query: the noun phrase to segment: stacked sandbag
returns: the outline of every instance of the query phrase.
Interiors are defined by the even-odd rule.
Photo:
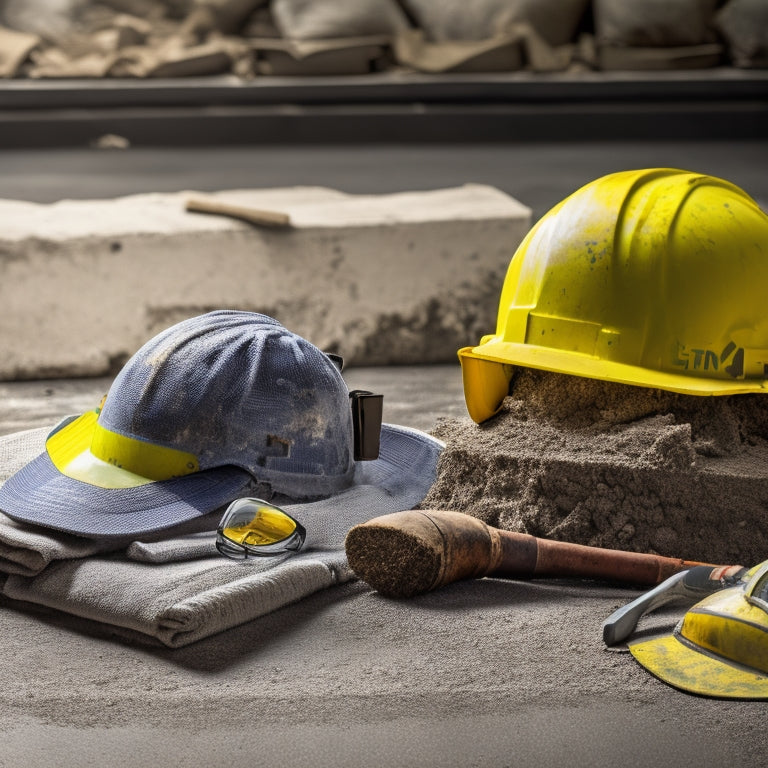
[[[511,71],[527,68],[539,71],[564,70],[574,61],[576,32],[590,0],[475,0],[470,14],[464,0],[401,0],[416,25],[410,33],[400,36],[396,42],[395,54],[399,63],[419,71],[435,72],[454,71]]]
[[[662,70],[727,66],[768,67],[768,2],[761,0],[475,0],[470,4],[463,0],[98,0],[5,0],[0,3],[0,77],[58,78],[165,77],[202,76],[233,73],[245,79],[260,76],[360,75],[385,70],[407,73],[574,72],[586,70]]]
[[[408,19],[396,0],[357,0],[345,3],[334,0],[272,0],[270,7],[273,21],[280,38],[255,38],[253,43],[259,73],[270,75],[310,75],[363,74],[390,64],[386,57],[394,39],[410,27]]]
[[[594,23],[600,68],[608,70],[663,70],[717,66],[723,57],[723,46],[717,39],[714,27],[714,16],[718,0],[632,0],[593,0]]]
[[[726,44],[731,62],[735,67],[750,68],[768,68],[768,2],[764,0],[730,0],[715,16],[716,28]]]
[[[98,4],[79,0],[9,0],[5,5],[0,5],[0,41],[12,30],[34,36],[25,56],[16,60],[13,69],[5,67],[0,73],[6,77],[53,78],[158,77],[175,77],[218,74],[237,70],[237,63],[249,54],[240,37],[219,37],[211,40],[189,33],[186,19],[195,19],[202,6],[187,0],[102,0]],[[206,9],[216,4],[231,9],[236,2],[242,6],[245,0],[205,0]],[[252,7],[255,0],[246,0]],[[214,25],[211,21],[206,32]]]

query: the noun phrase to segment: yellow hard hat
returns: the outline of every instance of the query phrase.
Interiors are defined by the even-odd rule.
[[[695,395],[723,395],[768,391],[768,217],[742,189],[722,179],[675,169],[647,169],[611,174],[585,185],[544,215],[527,235],[510,262],[501,295],[495,334],[482,337],[479,346],[459,349],[468,414],[478,423],[495,415],[507,393],[515,365]]]
[[[721,698],[768,699],[768,560],[748,572],[741,583],[714,593],[691,608],[671,635],[630,643],[628,648],[637,661],[656,676],[673,686],[692,693]]]

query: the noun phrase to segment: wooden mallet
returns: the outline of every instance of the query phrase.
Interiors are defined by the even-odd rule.
[[[621,551],[538,538],[531,535],[500,530],[464,513],[433,510],[412,510],[381,516],[354,527],[347,534],[345,546],[349,564],[357,576],[385,596],[402,598],[424,593],[459,580],[488,576],[512,578],[567,577],[600,579],[642,586],[659,584],[673,574],[703,563],[649,554]]]

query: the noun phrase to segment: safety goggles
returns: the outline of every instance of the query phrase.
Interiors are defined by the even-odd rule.
[[[301,550],[307,533],[302,525],[281,508],[257,498],[241,498],[230,504],[223,516],[217,529],[216,546],[219,552],[227,557],[238,560],[243,560],[249,557],[262,557]]]

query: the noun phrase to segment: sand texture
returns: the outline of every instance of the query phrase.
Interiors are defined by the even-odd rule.
[[[439,420],[432,433],[448,444],[440,459],[437,481],[421,506],[466,512],[502,529],[576,543],[720,563],[754,564],[768,558],[768,397],[762,394],[721,397],[699,397],[519,368],[500,413],[480,426],[466,418]]]

